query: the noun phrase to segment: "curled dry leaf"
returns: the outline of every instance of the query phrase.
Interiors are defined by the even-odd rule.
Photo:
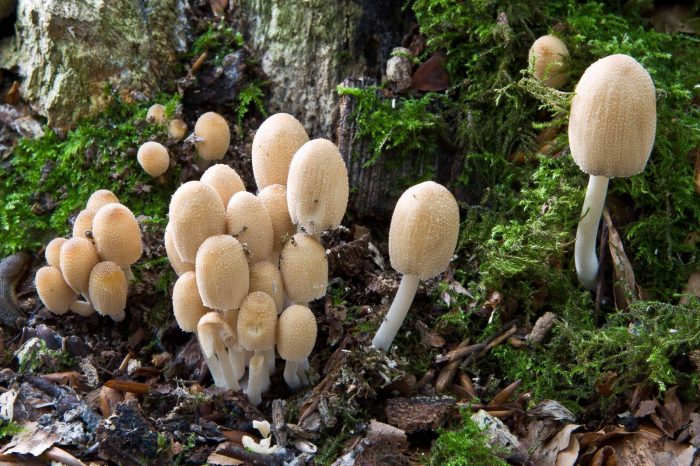
[[[631,264],[626,254],[620,237],[612,222],[609,211],[605,209],[603,214],[608,230],[608,243],[613,263],[614,277],[614,285],[613,287],[616,307],[620,309],[626,309],[630,304],[638,299],[638,296],[634,272]]]

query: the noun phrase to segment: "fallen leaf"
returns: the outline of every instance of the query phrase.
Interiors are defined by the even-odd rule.
[[[571,434],[581,426],[577,424],[567,424],[545,444],[539,449],[533,452],[533,461],[540,466],[556,466],[559,453],[569,447]]]
[[[113,379],[105,382],[104,386],[116,390],[123,392],[128,392],[137,394],[142,395],[148,393],[150,389],[149,385],[143,383],[130,381],[118,380]]]
[[[606,208],[603,214],[608,230],[608,243],[613,263],[614,279],[613,290],[617,309],[626,309],[630,303],[636,301],[638,297],[636,289],[636,284],[634,272],[630,262],[626,254],[620,237],[612,222],[609,212]]]
[[[609,446],[605,446],[597,451],[594,455],[590,463],[590,466],[618,466],[619,463],[616,454],[615,450]]]
[[[436,52],[417,68],[412,77],[412,88],[416,90],[425,91],[431,91],[435,92],[445,90],[449,85],[449,76],[444,64],[446,60],[445,54],[441,52]]]
[[[580,449],[580,444],[578,439],[575,435],[571,435],[568,447],[560,451],[557,456],[555,466],[574,466],[578,458]]]
[[[59,436],[49,431],[42,430],[36,422],[27,422],[20,425],[24,428],[20,433],[14,436],[11,441],[0,450],[0,452],[7,454],[29,454],[33,456],[40,456],[50,448],[59,440]]]

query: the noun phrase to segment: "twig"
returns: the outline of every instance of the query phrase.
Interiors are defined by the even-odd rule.
[[[491,402],[488,403],[489,406],[494,406],[501,405],[505,403],[510,399],[517,388],[522,384],[522,380],[519,379],[509,385],[495,395]]]
[[[222,454],[243,461],[247,464],[255,466],[277,466],[282,464],[282,460],[274,456],[261,454],[246,450],[244,448],[231,444],[230,444],[221,449],[217,450],[217,453]]]
[[[54,446],[53,446],[42,455],[53,462],[56,462],[64,464],[68,466],[87,466],[83,462],[66,451]]]
[[[459,366],[460,360],[453,360],[446,365],[440,372],[435,385],[438,392],[443,392],[450,385]],[[457,349],[465,348],[469,346],[469,338],[467,338],[458,345]]]

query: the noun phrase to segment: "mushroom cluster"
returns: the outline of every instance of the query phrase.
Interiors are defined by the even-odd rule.
[[[177,322],[183,331],[196,333],[216,386],[237,390],[248,366],[247,394],[252,404],[259,404],[270,383],[270,373],[275,369],[275,346],[286,363],[284,379],[293,391],[307,382],[308,358],[314,346],[316,337],[316,320],[307,303],[325,295],[328,282],[328,265],[324,248],[318,239],[322,231],[338,227],[345,213],[349,190],[347,170],[337,147],[328,140],[318,139],[310,141],[302,125],[291,115],[281,113],[270,116],[257,131],[252,146],[253,171],[258,189],[257,195],[247,191],[239,175],[229,166],[221,164],[210,165],[199,181],[186,182],[174,192],[169,209],[169,222],[165,234],[166,251],[170,262],[179,277],[173,290],[173,308]],[[196,141],[200,154],[225,153],[229,140],[194,128],[197,136],[208,140],[209,146],[204,147],[205,141]]]
[[[95,312],[111,317],[115,322],[124,320],[128,289],[128,281],[133,277],[131,267],[142,255],[141,233],[139,225],[133,213],[121,203],[113,193],[107,190],[98,190],[91,195],[84,210],[79,213],[75,220],[71,238],[55,238],[46,247],[45,254],[48,265],[41,268],[36,272],[35,281],[38,294],[47,309],[56,314],[63,314],[70,310],[85,317]],[[85,300],[79,300],[80,294]]]

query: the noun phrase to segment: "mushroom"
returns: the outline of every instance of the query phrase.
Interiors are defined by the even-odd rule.
[[[109,261],[103,261],[94,266],[90,274],[89,283],[89,295],[92,303],[95,309],[99,314],[111,317],[116,322],[124,321],[128,289],[127,279],[121,267],[116,263]]]
[[[249,292],[260,291],[264,292],[274,299],[276,309],[278,314],[282,313],[284,301],[284,288],[282,276],[278,267],[267,261],[261,261],[250,265]]]
[[[575,262],[578,278],[585,288],[591,290],[595,288],[599,265],[595,249],[596,236],[606,195],[609,178],[633,176],[643,171],[653,148],[656,129],[656,98],[654,84],[647,71],[634,58],[621,54],[616,54],[598,60],[586,69],[576,87],[571,109],[568,132],[571,152],[574,160],[581,170],[590,175],[575,244]]]
[[[205,357],[206,361],[216,385],[222,388],[227,388],[240,391],[240,387],[229,363],[228,348],[234,332],[223,317],[219,314],[215,312],[210,312],[201,317],[197,326],[197,334],[201,349]]]
[[[169,207],[169,223],[177,253],[183,261],[194,263],[199,246],[210,236],[224,234],[226,227],[226,220],[225,209],[217,192],[212,188],[198,181],[190,181],[180,186],[173,195]]]
[[[389,349],[409,309],[421,279],[431,278],[443,272],[448,266],[456,247],[459,230],[459,210],[455,197],[443,186],[430,180],[411,187],[402,194],[395,207],[391,220],[389,236],[389,251],[392,267],[403,275],[400,286],[387,314],[372,342],[372,346],[385,352]]]
[[[284,113],[277,113],[267,118],[258,129],[254,137],[252,145],[252,164],[254,177],[259,190],[273,184],[286,185],[291,161],[296,151],[310,139],[299,121],[291,115]]]
[[[250,361],[247,394],[251,404],[258,405],[261,401],[261,392],[265,390],[265,380],[269,381],[265,352],[274,351],[277,315],[274,301],[268,294],[258,291],[248,295],[241,305],[237,321],[238,342],[244,349],[255,351]]]
[[[92,193],[87,202],[86,209],[96,211],[105,205],[112,203],[118,203],[120,202],[116,195],[115,195],[110,191],[105,189],[101,189]]]
[[[92,234],[96,248],[102,260],[113,262],[123,268],[128,280],[133,278],[130,267],[134,263],[140,258],[143,252],[139,225],[133,213],[125,205],[112,203],[100,208],[95,215],[92,226]]]
[[[90,238],[91,233],[92,229],[92,225],[96,211],[91,209],[85,209],[80,211],[76,217],[73,225],[72,234],[73,237],[83,237]]]
[[[248,293],[249,285],[249,274],[248,265],[243,247],[238,240],[229,235],[222,234],[210,237],[203,242],[196,255],[195,268],[197,284],[200,295],[205,306],[222,312],[229,309],[238,309]]]
[[[67,240],[61,247],[59,258],[60,269],[67,284],[78,293],[88,296],[90,274],[93,267],[100,262],[100,258],[95,247],[91,241],[83,237],[75,237]]]
[[[529,61],[533,69],[533,74],[536,79],[540,81],[546,86],[557,89],[563,86],[567,80],[567,70],[566,61],[569,57],[569,53],[567,48],[563,41],[557,37],[552,35],[546,35],[539,38],[534,42],[529,51]]]
[[[231,198],[234,194],[241,191],[245,191],[244,183],[234,169],[225,164],[216,164],[209,167],[203,174],[200,179],[202,183],[211,187],[215,190],[221,199],[225,210]]]
[[[193,136],[196,148],[200,157],[207,161],[216,160],[223,158],[229,146],[230,138],[230,130],[227,121],[220,115],[214,112],[207,112],[199,117],[195,125]]]
[[[271,221],[263,203],[254,195],[246,191],[239,191],[231,197],[226,212],[228,233],[245,245],[250,263],[254,263],[265,259],[271,254],[273,246],[273,230]]]
[[[261,189],[257,195],[265,207],[271,220],[273,231],[273,255],[270,262],[277,263],[279,254],[285,241],[290,237],[296,233],[296,228],[290,217],[287,202],[286,187],[279,184],[273,184]]]
[[[152,122],[159,124],[163,124],[165,121],[165,107],[160,104],[155,104],[148,108],[146,119],[147,121]]]
[[[325,295],[328,282],[328,263],[323,246],[314,237],[302,234],[296,234],[285,244],[280,257],[280,269],[285,289],[288,297],[293,303],[305,305],[311,301]]]
[[[332,142],[325,139],[315,139],[304,144],[293,157],[289,170],[287,189],[287,202],[291,221],[308,234],[319,234],[325,230],[337,228],[342,220],[347,206],[349,191],[349,186],[346,166],[338,149]]]
[[[164,240],[167,257],[172,267],[177,275],[181,276],[186,272],[195,270],[195,264],[192,262],[186,262],[182,260],[176,250],[169,223],[165,229]]]
[[[169,121],[168,128],[168,133],[171,138],[176,141],[181,140],[185,136],[187,129],[187,124],[183,120],[179,119],[174,119]]]
[[[284,375],[284,379],[290,389],[297,390],[302,386],[302,382],[297,373],[299,368],[304,367],[304,362],[308,361],[308,357],[312,351],[315,344],[317,333],[317,323],[314,315],[308,307],[299,305],[291,305],[281,314],[277,323],[277,348],[281,357],[286,360]]]
[[[229,355],[229,360],[235,376],[238,381],[245,375],[246,358],[244,348],[239,345],[237,331],[234,331],[228,353]],[[223,312],[224,318],[231,328],[235,330],[237,329],[237,325],[239,309],[229,309]]]
[[[172,298],[174,315],[177,323],[181,330],[185,332],[196,332],[198,323],[201,317],[213,310],[204,306],[198,291],[195,272],[191,271],[187,271],[180,276],[173,287]]]
[[[160,143],[153,141],[149,141],[140,146],[137,153],[137,158],[138,162],[145,172],[152,177],[159,177],[167,171],[170,161],[167,149]]]
[[[60,267],[60,250],[62,246],[67,240],[66,238],[58,237],[51,240],[48,244],[45,249],[45,255],[48,265],[58,268]]]
[[[46,266],[39,269],[35,276],[35,286],[41,300],[45,307],[55,314],[63,314],[67,312],[71,304],[76,300],[77,294],[65,281],[59,269],[53,266]]]

